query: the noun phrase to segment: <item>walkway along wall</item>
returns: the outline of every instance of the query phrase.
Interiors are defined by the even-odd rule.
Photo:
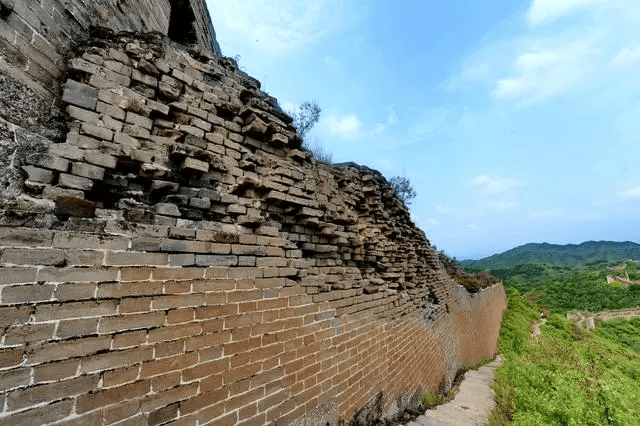
[[[371,423],[374,419],[389,418],[419,402],[422,392],[448,388],[459,367],[493,356],[505,297],[501,284],[472,294],[451,280],[426,238],[383,177],[376,172],[353,164],[334,167],[316,161],[301,149],[289,117],[228,59],[188,53],[160,35],[101,34],[89,40],[67,64],[68,78],[63,86],[64,126],[61,139],[36,123],[55,119],[44,110],[32,121],[3,110],[0,126],[0,143],[8,154],[0,216],[0,419],[2,425],[47,424],[310,424]],[[27,100],[39,97],[5,75]]]

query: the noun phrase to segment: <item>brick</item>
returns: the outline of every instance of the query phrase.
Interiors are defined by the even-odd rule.
[[[143,363],[140,369],[140,378],[146,378],[163,374],[173,371],[180,371],[198,364],[198,357],[197,353],[194,352],[161,359],[156,359],[149,362]]]
[[[27,172],[28,176],[28,180],[36,182],[45,183],[49,184],[53,182],[53,178],[54,176],[52,171],[45,169],[32,166],[22,166],[22,169]]]
[[[211,249],[211,243],[202,241],[191,241],[171,239],[161,239],[161,250],[164,252],[174,252],[181,253],[179,252],[196,253],[209,253]]]
[[[142,412],[147,413],[168,405],[168,404],[183,400],[195,395],[198,390],[198,383],[187,384],[153,395],[147,396],[141,403],[141,408]]]
[[[100,323],[98,329],[99,333],[111,333],[120,331],[140,329],[141,328],[156,328],[162,326],[165,320],[165,312],[154,312],[153,313],[126,315],[122,315],[111,317],[104,317],[100,319]]]
[[[80,414],[102,407],[104,407],[125,401],[141,397],[149,392],[151,384],[147,381],[140,381],[140,382],[129,384],[119,387],[99,391],[81,396],[77,399],[76,412]]]
[[[105,315],[113,315],[117,313],[117,301],[113,300],[107,300],[103,301],[92,301],[72,302],[48,304],[41,304],[36,306],[35,315],[35,321],[40,322],[64,319],[72,319],[84,317],[97,317]]]
[[[110,352],[93,356],[87,359],[83,359],[81,363],[80,372],[81,374],[86,373],[98,372],[139,363],[153,359],[153,349],[148,347],[144,348],[139,348]]]
[[[108,283],[98,285],[98,298],[126,297],[131,296],[145,296],[161,294],[162,292],[162,282],[134,281],[132,282]]]
[[[179,168],[182,171],[207,173],[209,170],[209,164],[203,161],[195,159],[190,157],[186,157],[180,165]]]
[[[90,149],[94,150],[100,148],[100,141],[90,137],[76,133],[69,133],[66,140],[68,144],[82,149]]]
[[[127,250],[129,243],[129,238],[121,235],[101,235],[85,233],[61,232],[57,231],[53,240],[53,247],[67,249],[81,249],[85,250],[89,249],[112,250]]]
[[[94,110],[97,102],[97,90],[94,88],[85,84],[80,83],[70,79],[66,82],[63,94],[62,101],[85,109]]]
[[[167,203],[159,203],[154,206],[154,211],[156,214],[175,217],[181,217],[181,212],[175,204]]]
[[[194,325],[188,324],[180,325],[169,327],[164,327],[160,329],[151,330],[148,335],[148,339],[150,343],[161,341],[166,341],[180,339],[180,338],[196,336],[202,334],[202,326],[195,324]]]
[[[5,331],[5,345],[14,345],[26,343],[30,343],[49,340],[53,335],[55,328],[55,324],[24,324],[11,327]]]
[[[1,299],[3,304],[30,303],[46,301],[51,300],[55,286],[51,285],[29,285],[25,284],[23,285],[11,286],[2,288],[2,295]],[[24,268],[4,268],[0,270],[0,283],[10,283],[24,281],[28,280],[34,282],[35,280],[31,279],[32,274],[25,275],[24,273],[18,272],[7,274],[6,278],[3,277],[6,271],[18,270]]]
[[[74,401],[71,399],[65,399],[54,403],[29,410],[19,412],[3,418],[3,426],[20,426],[30,424],[49,424],[61,420],[70,415],[74,405]]]
[[[89,111],[85,109],[76,107],[72,105],[68,105],[66,110],[69,116],[73,119],[86,123],[95,123],[100,122],[100,118],[98,114],[92,111]]]
[[[109,169],[114,169],[117,163],[117,159],[113,156],[106,154],[100,153],[99,151],[91,150],[87,150],[85,153],[85,161],[88,163],[103,167]]]
[[[51,154],[41,153],[35,153],[29,155],[26,160],[30,164],[46,169],[57,170],[55,171],[66,172],[68,169],[70,164],[68,160]]]
[[[169,262],[168,255],[164,253],[153,253],[119,252],[113,252],[107,252],[105,261],[106,265],[118,265],[122,266],[141,265],[139,266],[148,265],[168,265]]]
[[[126,114],[125,122],[131,124],[137,125],[150,131],[153,126],[153,121],[148,118],[132,112],[128,111]]]
[[[154,77],[147,74],[145,74],[136,69],[133,69],[132,72],[131,78],[133,81],[137,81],[147,85],[155,88],[156,87],[158,86],[158,80]]]
[[[170,420],[175,419],[178,415],[179,403],[177,402],[156,410],[150,413],[148,417],[148,425],[153,426],[166,423]]]
[[[118,334],[113,337],[112,349],[121,349],[133,347],[137,347],[145,343],[147,334],[146,330],[140,330],[142,331],[123,332],[125,333]]]
[[[4,392],[8,390],[16,388],[23,387],[29,384],[31,377],[31,368],[20,368],[16,369],[0,371],[0,392]]]
[[[195,263],[199,266],[211,267],[218,266],[233,266],[237,265],[238,261],[237,256],[229,255],[196,255]]]
[[[53,232],[45,229],[21,228],[0,227],[0,245],[9,246],[50,247],[52,242]]]
[[[96,282],[115,281],[119,271],[115,268],[91,267],[69,267],[65,268],[49,267],[45,267],[38,272],[38,281],[43,282],[57,282],[61,283],[68,282]]]
[[[89,179],[82,177],[62,173],[59,177],[58,184],[63,187],[75,189],[83,191],[90,191],[93,187],[93,181]]]
[[[64,251],[65,255],[65,261],[68,266],[89,266],[102,265],[104,258],[104,252],[97,251],[93,250],[70,250],[68,249]]]
[[[8,394],[7,403],[8,409],[12,411],[39,404],[43,402],[52,401],[63,398],[83,394],[97,387],[99,379],[99,375],[94,375],[90,376],[85,376],[56,383],[40,385],[21,390],[12,391]]]
[[[105,171],[105,169],[101,167],[90,165],[90,164],[74,162],[72,164],[71,173],[74,175],[87,178],[94,180],[103,180]]]
[[[98,323],[98,318],[89,318],[87,319],[80,319],[76,320],[60,321],[56,331],[56,337],[63,339],[74,338],[76,337],[93,335],[97,333]]]
[[[110,345],[110,337],[89,337],[65,342],[58,342],[45,344],[38,346],[34,346],[30,348],[27,354],[27,365],[40,364],[40,363],[66,359],[68,358],[87,355],[103,350],[108,349]]]

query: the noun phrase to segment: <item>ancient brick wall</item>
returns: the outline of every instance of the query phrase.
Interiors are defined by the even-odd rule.
[[[125,31],[156,32],[167,35],[171,33],[173,39],[196,44],[202,49],[220,56],[220,51],[204,0],[4,0],[0,0],[0,69],[46,98],[52,100],[59,94],[59,82],[64,80],[66,59],[87,37],[91,26],[102,26],[118,32]]]
[[[3,121],[5,139],[19,132],[37,148],[14,156],[10,164],[15,173],[5,178],[13,190],[0,201],[0,423],[8,424],[284,424],[370,423],[377,418],[390,418],[419,403],[422,392],[447,388],[460,367],[493,356],[505,297],[501,284],[471,294],[448,276],[437,255],[384,178],[374,171],[351,164],[333,167],[317,161],[301,148],[290,118],[229,60],[190,54],[159,36],[128,34],[90,39],[67,64],[68,74],[62,93],[66,127],[62,137],[50,137]]]

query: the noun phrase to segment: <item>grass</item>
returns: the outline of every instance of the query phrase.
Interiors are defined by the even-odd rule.
[[[531,336],[531,324],[538,319],[540,308],[528,302],[515,290],[511,290],[508,299],[508,309],[504,314],[499,343],[499,350],[503,355],[504,361],[496,373],[494,386],[496,406],[489,419],[489,425],[640,425],[640,318],[616,320],[600,324],[589,334],[581,334],[563,315],[551,314],[536,341]]]

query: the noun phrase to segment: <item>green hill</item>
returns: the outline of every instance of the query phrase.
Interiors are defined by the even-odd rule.
[[[465,260],[459,261],[460,266],[467,269],[508,269],[517,265],[545,263],[546,264],[570,267],[589,264],[625,261],[631,259],[640,260],[640,244],[631,242],[595,241],[588,241],[577,245],[573,244],[559,245],[544,243],[530,243],[478,260]]]

